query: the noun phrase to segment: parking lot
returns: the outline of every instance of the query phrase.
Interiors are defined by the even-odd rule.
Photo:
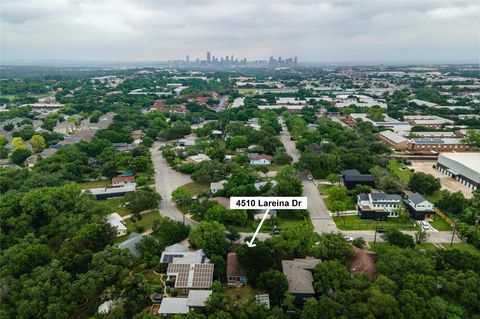
[[[444,189],[454,192],[460,191],[464,194],[466,198],[472,198],[472,190],[450,177],[438,171],[432,166],[437,163],[434,161],[413,161],[411,166],[414,170],[418,172],[422,172],[430,174],[440,179],[443,190]]]

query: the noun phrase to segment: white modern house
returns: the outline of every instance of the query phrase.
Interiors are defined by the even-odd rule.
[[[383,192],[373,192],[368,194],[364,193],[357,195],[357,211],[359,216],[363,219],[385,219],[388,217],[398,217],[398,208],[400,208],[402,203],[402,199],[400,195],[394,194],[387,194]]]

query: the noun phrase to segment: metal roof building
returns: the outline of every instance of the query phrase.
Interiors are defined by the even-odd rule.
[[[438,157],[436,169],[445,174],[455,179],[461,183],[474,190],[480,187],[480,152],[464,152],[462,153],[441,153]]]

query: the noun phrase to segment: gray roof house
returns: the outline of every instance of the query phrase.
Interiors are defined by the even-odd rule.
[[[287,292],[295,296],[296,300],[295,301],[296,304],[302,304],[304,298],[313,297],[315,294],[313,283],[314,280],[312,272],[316,265],[322,261],[320,259],[310,258],[306,258],[304,259],[282,260],[282,269],[284,274],[287,278],[289,285],[288,291]]]
[[[132,254],[136,255],[140,255],[140,252],[138,248],[136,248],[136,244],[140,242],[143,238],[143,236],[142,235],[135,232],[133,232],[129,234],[128,239],[123,242],[119,244],[119,248],[124,249],[128,249]]]

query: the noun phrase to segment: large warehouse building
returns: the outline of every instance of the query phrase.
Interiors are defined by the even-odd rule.
[[[473,152],[469,153],[443,153],[439,154],[436,167],[437,170],[455,179],[461,183],[474,190],[480,187],[480,152]]]

